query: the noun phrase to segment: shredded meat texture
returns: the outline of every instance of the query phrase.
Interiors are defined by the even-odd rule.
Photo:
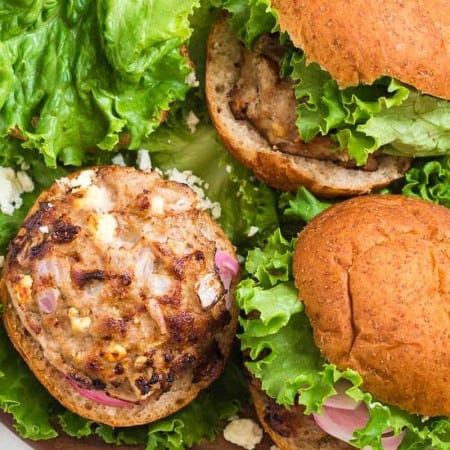
[[[233,328],[227,289],[216,263],[216,251],[225,252],[234,258],[234,250],[222,231],[199,205],[199,200],[187,186],[165,180],[153,172],[142,172],[132,169],[106,167],[86,171],[77,178],[62,178],[52,189],[40,196],[40,203],[32,210],[15,239],[11,242],[6,265],[6,278],[12,303],[27,330],[40,345],[49,364],[82,388],[105,391],[110,396],[127,401],[138,402],[168,391],[179,373],[191,371],[193,383],[217,378],[223,368],[225,358],[220,336],[224,329]]]
[[[305,144],[301,137],[296,123],[297,117],[296,110],[299,100],[296,99],[292,79],[288,77],[280,78],[280,66],[283,49],[276,35],[266,35],[259,38],[251,51],[242,46],[242,54],[240,78],[230,93],[230,106],[236,119],[241,120],[247,120],[265,137],[274,148],[286,153],[323,160],[329,160],[349,168],[356,168],[356,163],[348,157],[347,151],[335,151],[336,146],[330,138],[320,136]],[[376,155],[370,155],[368,161],[362,168],[366,170],[377,170],[377,164]]]

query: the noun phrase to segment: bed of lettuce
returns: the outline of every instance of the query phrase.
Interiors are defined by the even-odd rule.
[[[224,1],[168,0],[163,2],[97,0],[41,1],[0,1],[0,165],[16,168],[26,167],[35,184],[35,191],[22,195],[23,205],[11,216],[0,213],[0,255],[5,255],[8,245],[40,191],[51,185],[54,180],[82,167],[111,163],[119,153],[128,165],[136,164],[136,149],[148,149],[154,167],[191,171],[204,180],[208,197],[221,205],[220,223],[242,256],[249,254],[245,264],[246,278],[240,286],[239,297],[243,310],[259,309],[262,314],[258,324],[243,322],[242,346],[251,348],[255,358],[266,344],[272,349],[271,359],[277,356],[276,349],[298,323],[306,332],[296,335],[290,346],[302,339],[309,355],[308,370],[298,365],[298,354],[292,350],[287,361],[260,360],[248,367],[262,377],[267,391],[285,405],[295,400],[299,380],[306,378],[314,383],[307,407],[315,411],[331,390],[330,379],[343,376],[360,383],[356,374],[341,374],[323,363],[311,341],[308,325],[293,287],[289,264],[293,241],[301,226],[328,205],[301,189],[297,195],[281,194],[254,179],[249,171],[233,160],[220,143],[207,115],[202,89],[205,58],[205,39],[212,20],[224,8],[232,12],[235,29],[250,43],[262,32],[276,29],[276,17],[267,13],[268,0],[228,0]],[[249,398],[240,364],[240,351],[234,354],[222,377],[191,404],[173,416],[148,426],[116,429],[87,421],[61,408],[37,381],[14,350],[0,326],[0,407],[13,416],[16,430],[23,437],[34,440],[51,439],[62,431],[76,438],[95,435],[112,444],[138,444],[147,449],[182,449],[218,435],[225,419],[238,413]],[[360,120],[370,110],[390,117],[417,94],[392,80],[382,80],[385,98],[374,103],[364,94],[337,93],[325,74],[314,74],[299,55],[292,54],[286,61],[286,70],[299,75],[298,96],[308,89],[310,100],[301,114],[309,129],[301,131],[310,137],[331,127],[342,132],[336,142],[352,144],[363,152],[355,156],[360,161],[371,151],[375,136],[362,137]],[[392,187],[394,191],[450,206],[450,156],[417,160],[402,182]],[[388,420],[397,430],[407,422],[411,431],[403,448],[421,449],[432,443],[437,450],[450,443],[449,419],[421,423],[403,413],[377,406],[367,432],[358,437],[361,443],[375,443],[374,430]],[[196,68],[198,88],[185,83],[192,71],[190,62],[179,50],[180,44],[186,44]],[[444,126],[442,133],[422,132],[438,143],[434,153],[441,153],[448,131]],[[431,117],[437,109],[448,115],[448,104],[428,102]],[[396,137],[386,144],[387,148],[416,146],[417,142],[405,144]],[[200,119],[193,133],[186,123],[191,111]],[[305,84],[317,77],[323,79],[328,88]],[[366,128],[386,127],[373,116]],[[274,368],[292,367],[292,379]],[[332,109],[327,95],[340,98]],[[348,123],[348,111],[358,118],[357,123]],[[419,141],[423,138],[419,126],[416,135]],[[162,125],[160,119],[171,109]],[[401,114],[407,123],[408,115],[402,110]],[[320,128],[312,126],[317,118]],[[408,135],[403,127],[399,135]]]
[[[206,33],[213,18],[208,7],[199,8],[199,2],[192,0],[170,0],[163,2],[82,0],[39,2],[0,2],[0,166],[25,169],[35,184],[34,192],[22,194],[23,205],[12,215],[0,214],[0,255],[5,255],[8,245],[39,193],[59,178],[82,167],[112,163],[119,153],[126,165],[138,165],[136,149],[148,149],[153,166],[164,171],[175,168],[179,171],[189,171],[203,180],[208,197],[221,205],[220,223],[234,244],[244,252],[260,242],[278,226],[274,191],[253,179],[249,171],[234,161],[219,142],[207,115],[202,90]],[[77,438],[96,436],[113,445],[139,445],[147,449],[182,449],[216,436],[228,418],[236,415],[250,401],[240,363],[240,352],[236,349],[222,377],[178,413],[147,426],[115,429],[86,420],[62,408],[38,382],[9,342],[4,329],[0,325],[0,408],[12,415],[18,435],[31,440],[53,439],[61,432]],[[192,72],[191,62],[179,48],[185,44],[196,67],[197,79],[186,80]],[[188,126],[188,116],[193,112],[199,121],[194,130]]]

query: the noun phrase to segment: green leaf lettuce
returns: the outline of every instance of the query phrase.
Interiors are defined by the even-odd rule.
[[[185,80],[192,71],[187,58],[180,50],[192,32],[188,18],[199,4],[198,0],[169,0],[162,2],[102,0],[72,1],[65,2],[0,2],[0,138],[10,135],[20,136],[22,147],[39,150],[48,165],[54,168],[59,160],[66,164],[81,165],[88,150],[96,147],[111,151],[120,144],[134,150],[140,147],[142,140],[154,131],[173,102],[184,98],[190,87]]]

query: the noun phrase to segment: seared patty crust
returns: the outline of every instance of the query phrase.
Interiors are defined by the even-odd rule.
[[[219,226],[200,206],[199,199],[188,186],[164,179],[156,173],[115,166],[107,166],[85,170],[59,180],[39,197],[9,247],[3,275],[6,297],[5,324],[12,340],[33,368],[34,348],[38,345],[47,364],[67,388],[102,404],[123,407],[154,402],[181,382],[186,385],[184,397],[188,400],[221,374],[237,326],[237,310],[231,295],[239,272],[233,247]],[[159,418],[159,411],[154,411],[150,419]],[[29,349],[21,341],[34,343]],[[23,328],[18,330],[18,320]]]

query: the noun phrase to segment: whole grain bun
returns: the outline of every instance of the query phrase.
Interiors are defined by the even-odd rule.
[[[288,409],[276,403],[275,400],[266,395],[261,388],[261,383],[255,378],[251,376],[249,385],[250,391],[257,416],[264,430],[268,434],[279,449],[284,450],[349,450],[355,448],[345,442],[331,436],[321,429],[315,422],[312,416],[304,414],[304,409],[299,405],[295,405]]]
[[[219,225],[204,208],[199,197],[187,185],[165,179],[156,172],[117,166],[103,166],[83,170],[58,180],[38,197],[8,249],[2,275],[0,297],[4,305],[3,320],[11,341],[44,387],[66,408],[88,419],[113,426],[132,426],[152,422],[175,412],[192,400],[221,374],[234,341],[238,318],[238,310],[232,296],[239,277],[237,258],[233,246]]]
[[[208,107],[212,121],[220,137],[233,156],[253,171],[256,177],[273,187],[285,191],[296,191],[300,186],[304,186],[317,195],[328,197],[347,196],[368,193],[385,186],[394,180],[400,178],[410,166],[411,159],[386,155],[380,155],[378,170],[372,172],[345,168],[332,162],[283,153],[276,150],[247,120],[236,120],[229,106],[229,94],[239,77],[239,66],[241,59],[241,45],[229,26],[226,16],[223,16],[213,25],[208,41],[205,89]],[[319,137],[304,146],[330,147],[329,137]]]
[[[339,203],[320,214],[300,232],[294,255],[293,267],[296,284],[313,328],[315,340],[327,360],[344,370],[350,368],[359,372],[363,379],[363,388],[371,393],[380,401],[397,406],[409,412],[427,416],[450,415],[450,395],[448,370],[450,362],[450,209],[422,200],[393,195],[374,195],[358,197]]]
[[[396,0],[374,1],[366,0],[337,2],[310,0],[272,0],[272,6],[278,10],[281,29],[287,32],[296,46],[304,50],[309,62],[316,62],[326,69],[342,87],[352,86],[362,83],[370,84],[381,76],[391,76],[417,88],[425,93],[450,100],[450,84],[448,75],[450,71],[450,5],[447,0],[429,0],[425,2]]]

